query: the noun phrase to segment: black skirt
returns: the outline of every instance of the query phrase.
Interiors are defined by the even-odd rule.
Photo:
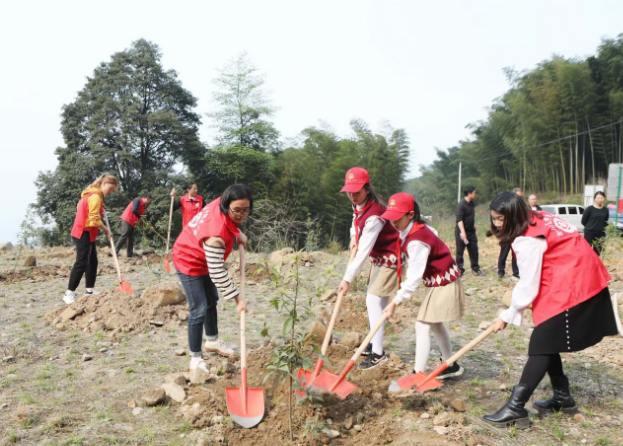
[[[610,297],[609,289],[606,287],[595,296],[539,324],[534,330],[530,339],[529,350],[529,355],[540,355],[581,351],[600,342],[604,336],[610,336],[618,334],[612,303]]]

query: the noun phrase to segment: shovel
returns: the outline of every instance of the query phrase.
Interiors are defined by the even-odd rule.
[[[309,386],[315,390],[326,391],[334,393],[343,400],[359,386],[345,379],[347,375],[353,367],[355,363],[387,318],[386,314],[383,315],[367,336],[343,369],[339,376],[327,370],[321,373]]]
[[[263,389],[257,388],[247,388],[246,347],[245,327],[246,325],[246,311],[243,311],[240,316],[241,324],[240,328],[241,334],[241,387],[234,387],[226,388],[226,400],[228,411],[233,420],[241,426],[245,428],[250,428],[255,426],[262,420],[265,410]],[[244,299],[245,290],[244,286],[245,280],[244,270],[245,266],[244,261],[244,248],[240,245],[240,298]]]
[[[415,385],[417,392],[421,393],[441,387],[443,383],[436,379],[436,377],[481,342],[493,332],[493,325],[486,330],[462,348],[450,358],[444,362],[428,375],[423,372],[415,373],[392,382],[389,387],[389,392],[398,392],[409,389]]]
[[[321,355],[325,356],[331,339],[333,330],[344,294],[338,293],[337,299],[333,310],[329,325],[327,329],[321,350]],[[323,365],[323,361],[322,357],[319,357],[313,372],[307,371],[301,367],[298,372],[298,380],[302,387],[307,387],[314,381],[321,371]],[[305,398],[306,393],[301,390],[296,390],[296,398],[298,402]],[[351,253],[348,263],[349,265],[356,255],[357,249],[354,248]]]
[[[171,271],[170,263],[169,262],[168,255],[170,240],[172,222],[172,218],[174,202],[174,197],[171,197],[170,212],[169,218],[168,233],[166,241],[166,248],[164,262],[165,269],[167,273],[170,273]]]
[[[135,294],[131,286],[128,281],[124,281],[121,273],[116,251],[114,243],[113,237],[110,238],[111,249],[114,261],[117,271],[120,284],[116,291],[120,292],[124,292],[130,295]],[[110,232],[110,227],[106,211],[104,211],[104,216],[107,228]]]

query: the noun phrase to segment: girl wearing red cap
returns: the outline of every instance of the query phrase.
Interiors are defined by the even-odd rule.
[[[434,334],[444,361],[453,356],[449,333],[443,323],[460,319],[464,313],[465,299],[459,269],[448,248],[438,236],[435,230],[425,225],[421,218],[419,207],[412,195],[405,193],[400,193],[390,197],[388,209],[381,217],[389,221],[400,234],[400,238],[395,247],[398,263],[398,276],[402,276],[402,259],[400,254],[406,255],[409,259],[406,279],[390,305],[384,311],[389,317],[393,316],[396,306],[410,298],[422,281],[427,291],[420,307],[415,327],[416,331],[416,349],[414,373],[425,372],[431,347],[430,338],[430,330]],[[441,379],[463,375],[463,368],[456,362],[436,378]]]
[[[338,292],[347,293],[351,282],[361,271],[368,257],[372,262],[372,267],[366,302],[370,325],[371,329],[382,316],[382,312],[398,289],[397,266],[397,260],[395,254],[395,245],[398,238],[398,233],[393,227],[380,217],[387,208],[380,197],[372,188],[368,172],[364,168],[354,167],[346,173],[345,187],[340,191],[346,192],[353,205],[353,226],[351,230],[351,250],[357,247],[357,254],[346,270],[343,280],[340,285]],[[361,370],[368,370],[378,366],[388,361],[383,348],[384,324],[374,337],[364,353],[367,357],[358,365]]]
[[[483,416],[486,422],[496,425],[515,424],[519,427],[528,428],[530,421],[525,405],[547,372],[550,378],[554,396],[547,400],[537,401],[533,404],[541,415],[560,411],[570,414],[577,413],[577,406],[570,392],[569,380],[564,374],[560,353],[581,351],[600,342],[603,337],[617,334],[616,321],[608,288],[609,273],[597,255],[581,235],[569,224],[557,217],[545,212],[533,211],[517,194],[506,192],[497,196],[490,205],[491,221],[490,234],[495,234],[501,244],[510,244],[516,257],[522,276],[513,291],[510,307],[502,312],[494,322],[496,332],[505,328],[507,324],[522,325],[523,311],[532,304],[532,316],[535,327],[529,343],[528,358],[518,385],[514,387],[508,402],[496,413]]]
[[[232,251],[235,239],[238,244],[246,247],[246,236],[237,228],[253,210],[253,201],[250,188],[245,185],[237,184],[228,187],[220,197],[210,203],[185,226],[173,247],[172,258],[189,304],[189,315],[188,332],[190,356],[190,371],[199,368],[209,373],[207,365],[202,358],[202,340],[204,328],[207,340],[203,350],[229,357],[233,352],[218,335],[217,308],[219,293],[227,300],[235,300],[238,314],[247,309],[245,301],[239,297],[239,293],[224,266],[224,262]]]
[[[182,227],[185,227],[189,221],[203,209],[204,205],[202,196],[198,195],[198,191],[196,183],[187,183],[184,188],[187,193],[178,200],[174,202],[174,211],[180,208],[182,209]],[[176,191],[174,187],[170,194],[171,198],[176,196]]]
[[[69,305],[75,301],[75,291],[84,275],[86,275],[86,288],[85,295],[100,294],[94,290],[98,265],[96,249],[96,240],[101,227],[109,240],[113,235],[103,223],[101,217],[104,211],[103,197],[111,195],[118,187],[117,178],[111,175],[102,175],[83,192],[77,206],[77,211],[71,235],[76,248],[76,260],[71,271],[68,287],[62,300]]]

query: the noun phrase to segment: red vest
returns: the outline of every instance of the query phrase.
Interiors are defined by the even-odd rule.
[[[78,204],[74,224],[70,235],[75,238],[80,239],[84,231],[88,231],[90,234],[90,242],[95,242],[99,232],[99,227],[93,227],[85,228],[85,224],[88,217],[89,211],[88,198],[96,192],[92,192],[82,197]],[[100,209],[100,217],[103,213],[103,200]]]
[[[425,225],[419,230],[407,236],[402,244],[401,249],[405,256],[408,256],[407,248],[410,242],[415,241],[419,241],[430,247],[430,252],[427,260],[427,264],[423,276],[423,282],[426,287],[435,287],[444,286],[455,281],[460,275],[460,271],[446,244]]]
[[[529,226],[522,236],[531,237],[545,237],[548,246],[543,256],[543,260],[539,292],[532,304],[533,319],[536,326],[545,321],[591,298],[608,286],[610,275],[600,259],[583,237],[569,224],[563,220],[546,212],[541,212],[543,219],[533,218],[534,226]]]
[[[180,202],[182,213],[182,223],[184,228],[193,218],[193,217],[199,213],[203,207],[203,198],[199,195],[194,196],[194,201],[191,201],[187,194],[180,198]]]
[[[221,237],[225,243],[225,252],[224,259],[227,259],[233,248],[234,240],[240,233],[236,225],[227,215],[223,215],[220,210],[221,197],[210,203],[185,226],[175,243],[172,252],[172,258],[177,271],[190,276],[201,276],[209,274],[203,243],[204,239],[215,237]]]
[[[134,200],[132,200],[121,215],[121,219],[125,221],[131,225],[131,226],[135,227],[139,220],[134,214],[132,210]],[[138,212],[141,216],[145,214],[145,206],[144,201],[141,197]]]
[[[397,259],[395,251],[396,242],[399,238],[399,232],[388,222],[384,222],[384,226],[379,234],[377,239],[370,254],[370,258],[373,265],[379,265],[393,268],[397,268]],[[371,206],[362,213],[357,216],[355,231],[361,234],[368,218],[372,216],[380,216],[385,212],[386,207],[374,202]]]

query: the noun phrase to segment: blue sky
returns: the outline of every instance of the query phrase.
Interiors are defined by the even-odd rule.
[[[198,98],[197,112],[203,115],[202,140],[210,142],[211,132],[207,116],[216,70],[244,49],[266,75],[273,103],[280,108],[274,120],[284,139],[294,136],[304,128],[325,121],[343,136],[349,135],[349,120],[361,117],[377,130],[385,120],[407,131],[411,140],[411,176],[417,175],[419,165],[434,161],[434,147],[446,148],[469,136],[466,124],[485,118],[488,106],[508,88],[501,68],[529,69],[553,54],[580,58],[594,53],[602,38],[613,38],[623,31],[623,2],[602,0],[586,1],[365,1],[361,0],[269,1],[112,1],[103,2],[65,1],[5,2],[0,20],[0,205],[0,242],[14,241],[28,204],[36,199],[35,179],[39,171],[55,168],[54,149],[63,143],[59,130],[61,106],[72,101],[96,66],[141,37],[157,43],[162,50],[164,67],[175,69],[184,85]]]

